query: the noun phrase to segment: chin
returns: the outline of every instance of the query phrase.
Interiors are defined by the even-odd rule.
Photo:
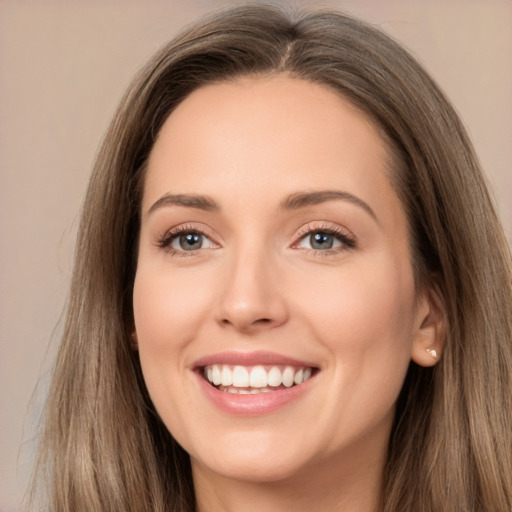
[[[263,460],[256,458],[243,461],[239,459],[234,461],[228,460],[221,464],[208,468],[213,472],[227,479],[253,483],[275,483],[284,481],[289,479],[300,472],[301,466],[293,463],[288,463],[276,460]]]
[[[202,453],[200,457],[192,456],[192,468],[196,465],[208,468],[208,471],[229,479],[257,483],[268,483],[286,480],[303,471],[307,464],[308,460],[301,443],[293,443],[293,446],[285,446],[282,442],[275,440],[273,442],[264,436],[251,436],[251,440],[243,439],[244,436],[230,436],[239,438],[238,440],[230,439],[228,443],[216,443],[216,452]]]

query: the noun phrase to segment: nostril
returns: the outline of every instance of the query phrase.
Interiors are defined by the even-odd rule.
[[[238,324],[239,327],[245,328],[249,328],[252,326],[257,326],[261,325],[261,326],[270,324],[273,322],[271,318],[260,318],[252,321],[248,321],[245,326],[242,326],[240,321]],[[220,322],[224,325],[228,325],[235,324],[235,322],[233,322],[229,319],[227,318],[223,318]]]

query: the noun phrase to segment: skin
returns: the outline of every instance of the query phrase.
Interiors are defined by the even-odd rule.
[[[436,363],[426,348],[440,348],[442,326],[439,303],[431,290],[416,290],[409,251],[407,218],[388,177],[391,172],[387,148],[370,120],[339,95],[324,86],[283,76],[244,79],[202,87],[182,102],[165,123],[151,152],[144,186],[139,252],[133,299],[136,338],[146,384],[156,408],[171,433],[190,455],[199,511],[226,511],[339,510],[365,512],[378,510],[379,490],[396,401],[411,359],[426,366]],[[250,352],[263,350],[305,361],[319,369],[299,398],[269,413],[249,416],[230,414],[215,407],[200,388],[193,364],[201,358],[226,351]],[[295,193],[338,190],[351,195],[292,208],[282,206]],[[205,233],[202,248],[186,252],[175,237],[170,248],[161,242],[171,230],[180,229]],[[335,230],[350,238],[352,246],[337,238],[333,250],[311,249],[309,232]],[[216,210],[176,204],[160,199],[168,194],[200,194],[215,202]]]

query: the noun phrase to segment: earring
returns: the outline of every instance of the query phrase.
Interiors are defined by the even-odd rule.
[[[426,350],[426,352],[430,354],[433,358],[437,360],[438,358],[437,351],[434,349],[431,348]]]

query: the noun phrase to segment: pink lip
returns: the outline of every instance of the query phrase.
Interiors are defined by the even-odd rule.
[[[318,366],[274,353],[258,351],[249,353],[239,352],[230,352],[220,353],[205,357],[195,362],[193,369],[200,389],[211,402],[219,409],[228,414],[241,416],[245,415],[250,416],[272,413],[300,397],[309,390],[316,380],[314,375],[304,383],[285,389],[281,389],[267,393],[251,394],[234,394],[219,390],[204,379],[201,369],[208,365],[220,364],[252,366],[259,365],[276,365],[319,368]]]
[[[265,393],[241,395],[221,391],[210,384],[198,373],[195,373],[201,390],[212,403],[218,408],[224,412],[233,415],[241,416],[246,415],[251,416],[271,413],[285,406],[303,395],[310,387],[315,378],[313,377],[301,384],[285,389]]]
[[[200,368],[211,365],[216,364],[241,365],[245,366],[266,365],[279,365],[299,367],[310,367],[314,368],[317,366],[312,364],[275,353],[260,351],[254,352],[229,352],[219,353],[204,357],[194,363],[194,368]]]

